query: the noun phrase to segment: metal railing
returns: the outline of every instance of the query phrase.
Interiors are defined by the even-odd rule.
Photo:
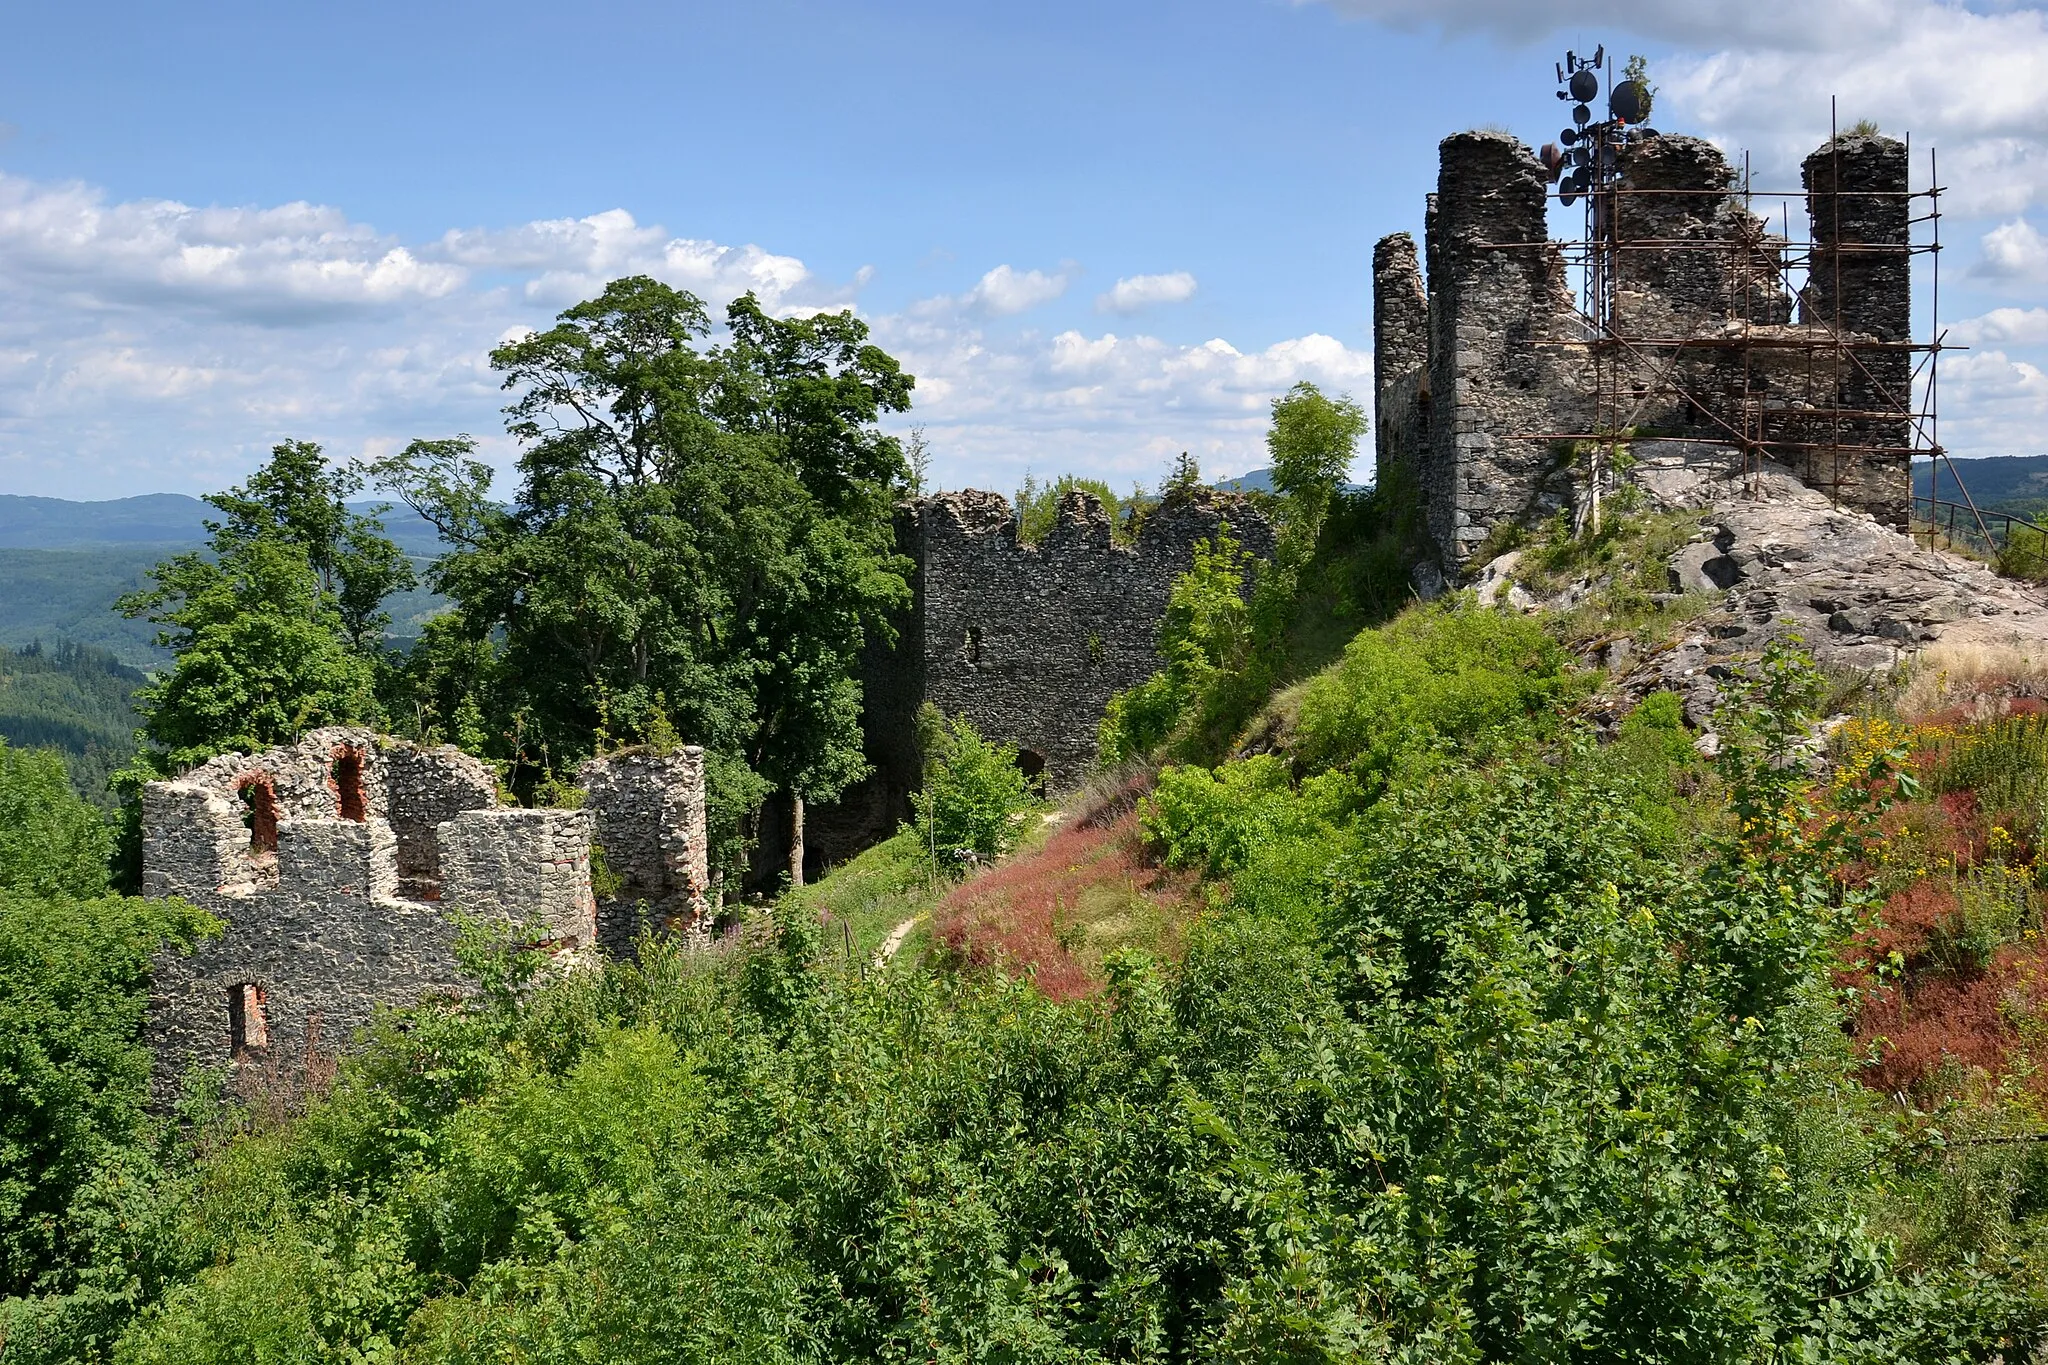
[[[1943,536],[1950,546],[1961,544],[1989,554],[2001,553],[2011,545],[2013,528],[2018,525],[2037,537],[2048,536],[2048,530],[2025,516],[1915,494],[1912,504],[1912,530],[1917,533]],[[2048,551],[2048,540],[2042,540],[2036,553]]]

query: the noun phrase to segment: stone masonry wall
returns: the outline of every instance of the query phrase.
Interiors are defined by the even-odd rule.
[[[703,810],[701,754],[622,764],[643,779],[606,781],[620,761],[600,760],[592,810],[522,809],[499,807],[489,767],[451,748],[425,749],[352,727],[313,731],[293,745],[253,755],[226,754],[169,781],[147,784],[142,797],[144,892],[152,896],[181,895],[218,915],[226,931],[187,956],[166,952],[157,960],[145,1036],[156,1053],[154,1085],[159,1101],[174,1095],[179,1077],[193,1064],[272,1062],[287,1072],[346,1045],[379,1005],[408,1006],[426,994],[463,989],[453,950],[457,913],[520,924],[560,953],[587,954],[599,938],[590,874],[590,847],[601,825],[649,831],[672,864],[702,884]]]
[[[1204,491],[1169,498],[1145,519],[1134,546],[1116,545],[1107,512],[1093,496],[1074,491],[1061,500],[1056,523],[1036,546],[1018,543],[1011,504],[998,494],[970,490],[926,499],[919,505],[922,528],[921,599],[924,695],[949,716],[964,716],[991,739],[1007,742],[1040,761],[1048,787],[1056,792],[1077,786],[1095,757],[1098,725],[1110,697],[1147,679],[1158,669],[1157,634],[1173,581],[1192,566],[1195,541],[1214,536],[1225,520],[1248,551],[1263,558],[1272,554],[1272,529],[1249,504]]]
[[[1375,432],[1376,480],[1384,485],[1396,478],[1414,474],[1421,454],[1429,446],[1429,304],[1413,238],[1403,231],[1383,238],[1376,244],[1373,257],[1374,282]]]
[[[1739,445],[1794,468],[1810,485],[1897,528],[1909,512],[1909,423],[1886,415],[1910,399],[1909,207],[1904,145],[1880,136],[1844,136],[1810,156],[1803,167],[1815,250],[1797,312],[1782,273],[1784,242],[1734,196],[1735,174],[1720,150],[1697,138],[1660,135],[1624,148],[1616,210],[1614,331],[1624,342],[1603,347],[1616,408],[1603,417],[1618,427]],[[1439,184],[1426,213],[1427,296],[1412,279],[1412,247],[1401,233],[1382,240],[1373,257],[1379,466],[1416,468],[1430,537],[1442,567],[1460,572],[1498,524],[1533,524],[1582,496],[1568,443],[1545,436],[1591,432],[1601,423],[1589,333],[1567,285],[1560,249],[1547,241],[1545,172],[1526,147],[1503,133],[1464,133],[1441,143]],[[1427,360],[1418,372],[1412,329],[1419,305],[1428,319]]]
[[[651,927],[704,928],[709,883],[703,750],[692,745],[669,755],[635,751],[608,755],[588,761],[578,770],[577,782],[586,792],[587,808],[595,820],[594,836],[609,872],[621,882],[619,891],[598,906],[598,934],[605,949],[618,955],[627,952],[644,919]]]
[[[1472,132],[1447,137],[1440,146],[1440,172],[1428,247],[1430,318],[1429,386],[1434,403],[1422,481],[1427,527],[1446,565],[1462,566],[1497,522],[1541,520],[1571,497],[1548,433],[1574,430],[1590,419],[1591,376],[1581,351],[1553,343],[1580,338],[1561,250],[1547,239],[1545,171],[1528,148],[1504,133]]]

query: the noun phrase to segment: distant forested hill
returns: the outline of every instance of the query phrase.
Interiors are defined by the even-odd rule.
[[[65,641],[50,647],[35,643],[23,649],[0,651],[0,738],[17,747],[47,747],[62,750],[79,793],[99,804],[106,805],[106,777],[133,753],[137,718],[132,708],[133,692],[146,680],[144,674],[105,651]]]
[[[154,626],[121,617],[112,606],[118,597],[141,586],[146,570],[165,557],[202,546],[206,534],[203,523],[213,510],[198,499],[177,494],[154,494],[97,503],[0,494],[0,646],[17,649],[35,642],[73,641],[108,651],[124,664],[148,669],[168,659],[152,642]],[[384,514],[385,530],[421,570],[443,549],[433,528],[407,509],[395,507]],[[415,636],[420,622],[444,605],[434,594],[416,591],[388,602],[396,638]],[[352,505],[360,511],[387,504],[372,502]]]
[[[1954,464],[1973,501],[1980,507],[2028,516],[2037,520],[2048,513],[2048,455],[1955,460]],[[1916,496],[1926,497],[1935,481],[1935,468],[1930,462],[1915,462],[1914,489]],[[1962,502],[1947,464],[1939,468],[1939,497],[1946,502]]]

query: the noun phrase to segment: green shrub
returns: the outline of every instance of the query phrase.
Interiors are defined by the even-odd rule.
[[[1014,745],[989,743],[964,717],[948,721],[928,702],[917,717],[925,752],[923,788],[912,795],[913,818],[907,828],[914,830],[926,858],[936,871],[953,874],[975,861],[990,862],[1012,849],[1019,834],[1019,819],[1034,803]]]
[[[1245,868],[1253,853],[1263,845],[1330,833],[1360,800],[1358,784],[1343,772],[1320,774],[1294,787],[1286,764],[1269,754],[1226,763],[1213,771],[1195,766],[1169,767],[1162,772],[1157,788],[1142,806],[1141,825],[1147,839],[1159,847],[1170,865],[1202,868],[1213,876],[1227,875]]]
[[[73,791],[62,755],[56,751],[15,749],[0,739],[0,888],[32,896],[65,895],[89,899],[107,891],[113,835],[103,816]]]
[[[151,1056],[139,1041],[153,953],[186,944],[214,927],[211,917],[181,901],[27,896],[0,889],[0,1292],[63,1288],[76,1261],[71,1202],[81,1187],[124,1148],[140,1140]]]
[[[1248,637],[1249,613],[1244,598],[1244,582],[1254,562],[1224,523],[1213,539],[1198,541],[1193,549],[1193,567],[1174,582],[1160,628],[1160,653],[1166,666],[1141,686],[1113,697],[1099,726],[1099,762],[1110,768],[1152,752],[1179,726],[1193,705],[1213,684],[1226,662],[1239,657]]]
[[[1532,619],[1457,602],[1412,610],[1386,626],[1359,633],[1337,664],[1305,685],[1298,722],[1300,755],[1315,768],[1348,767],[1362,778],[1383,782],[1404,753],[1442,743],[1458,744],[1499,728],[1530,733],[1567,693],[1569,657]]]

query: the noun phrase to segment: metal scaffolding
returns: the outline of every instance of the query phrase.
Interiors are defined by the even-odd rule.
[[[1842,189],[1841,139],[1831,126],[1833,175],[1826,191],[1758,189],[1746,153],[1732,187],[1650,189],[1623,183],[1631,155],[1647,145],[1643,132],[1616,119],[1579,128],[1569,151],[1543,150],[1552,172],[1577,165],[1549,194],[1564,205],[1584,201],[1583,232],[1563,241],[1488,244],[1495,248],[1556,250],[1577,278],[1577,334],[1538,343],[1582,355],[1591,379],[1590,420],[1583,430],[1514,433],[1517,437],[1581,445],[1593,455],[1595,492],[1623,443],[1639,436],[1731,448],[1746,482],[1768,458],[1797,468],[1840,503],[1846,469],[1864,460],[1906,463],[1913,530],[1932,531],[1948,506],[1960,509],[1984,546],[1998,543],[1938,438],[1939,360],[1952,346],[1940,326],[1941,187],[1935,153],[1928,151],[1926,187],[1899,191]],[[1877,256],[1898,258],[1909,277],[1922,257],[1928,282],[1925,332],[1908,313],[1909,340],[1883,339],[1844,326],[1844,270],[1875,264]],[[1904,201],[1905,241],[1876,243],[1842,240],[1844,204],[1873,199]],[[1721,282],[1711,294],[1693,291],[1684,313],[1635,307],[1642,300],[1669,304],[1669,296],[1631,291],[1652,274]],[[1692,222],[1724,229],[1698,236],[1640,235],[1640,227],[1673,221],[1673,211],[1690,208]],[[1931,499],[1910,498],[1911,463],[1922,458],[1935,464]],[[1685,415],[1675,429],[1644,432],[1645,416],[1675,409]],[[1810,231],[1809,203],[1833,213],[1832,231]],[[1944,465],[1960,503],[1940,499]]]

